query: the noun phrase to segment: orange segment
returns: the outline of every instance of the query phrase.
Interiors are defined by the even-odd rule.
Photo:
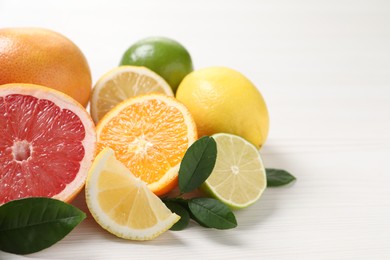
[[[149,94],[128,99],[118,105],[105,116],[100,122],[97,127],[98,142],[97,150],[100,151],[107,147],[112,148],[115,152],[116,157],[136,176],[140,178],[147,183],[149,188],[157,195],[161,195],[171,190],[177,183],[177,176],[180,163],[188,147],[196,140],[197,136],[195,124],[192,117],[186,107],[172,97],[159,94]]]

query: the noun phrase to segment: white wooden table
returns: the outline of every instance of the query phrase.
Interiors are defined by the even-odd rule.
[[[140,38],[153,35],[163,35],[180,41],[191,53],[196,69],[220,64],[239,70],[256,84],[267,102],[270,111],[271,125],[269,139],[261,151],[266,166],[287,169],[299,179],[294,184],[281,188],[268,189],[258,203],[251,207],[236,213],[239,225],[236,229],[224,231],[201,228],[194,224],[184,231],[168,232],[151,242],[136,242],[120,240],[102,230],[90,216],[64,239],[50,248],[28,256],[15,256],[0,252],[1,259],[224,259],[390,259],[390,2],[385,0],[348,1],[344,0],[297,1],[285,0],[268,1],[254,0],[183,1],[177,0],[101,1],[0,0],[0,27],[21,26],[38,26],[53,29],[69,37],[83,50],[91,66],[94,82],[105,72],[116,66],[127,47]],[[81,194],[73,204],[87,211],[84,200]]]

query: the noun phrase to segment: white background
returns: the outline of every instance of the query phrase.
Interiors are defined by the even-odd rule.
[[[105,72],[118,65],[124,51],[134,42],[144,37],[155,35],[171,37],[185,45],[192,55],[195,68],[219,65],[231,67],[243,73],[257,86],[266,100],[270,113],[271,125],[269,139],[261,151],[266,166],[286,169],[297,177],[298,181],[288,187],[267,189],[260,201],[251,207],[236,212],[239,225],[236,229],[225,231],[200,228],[194,224],[184,231],[165,233],[154,241],[136,242],[121,240],[102,230],[90,216],[64,239],[50,248],[24,257],[46,259],[214,259],[390,259],[390,29],[390,2],[385,0],[332,0],[316,1],[268,0],[245,0],[191,1],[169,0],[121,1],[117,0],[103,1],[0,0],[0,27],[31,26],[47,27],[70,37],[82,50],[90,63],[94,82]],[[73,204],[86,211],[84,199],[81,194]],[[25,259],[0,252],[0,259]]]

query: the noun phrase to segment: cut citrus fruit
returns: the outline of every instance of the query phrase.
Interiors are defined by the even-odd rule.
[[[162,77],[145,67],[135,66],[121,66],[113,69],[102,76],[94,86],[91,101],[91,116],[96,124],[109,110],[122,101],[131,97],[143,94],[154,93],[160,93],[173,96],[173,93],[170,86],[165,81]]]
[[[202,185],[202,189],[215,198],[223,202],[229,206],[236,209],[240,208],[244,208],[252,204],[258,200],[266,187],[266,179],[265,170],[259,152],[255,146],[244,139],[238,136],[230,134],[220,133],[212,136],[215,140],[217,144],[217,157],[215,166],[210,176]]]
[[[197,138],[196,127],[192,117],[185,106],[172,97],[160,94],[149,94],[128,99],[119,104],[104,116],[97,126],[97,137],[98,141],[97,150],[100,151],[105,147],[111,147],[115,152],[116,158],[126,165],[134,175],[141,178],[155,194],[160,195],[164,194],[168,192],[177,185],[178,172],[181,161],[187,149]]]
[[[147,184],[132,174],[126,166],[116,159],[114,151],[110,148],[104,148],[97,156],[89,172],[86,184],[86,201],[89,209],[96,222],[109,232],[121,238],[136,240],[150,240],[160,235],[174,225],[181,217],[171,212],[160,199],[153,192],[148,189]]]
[[[76,196],[84,185],[88,170],[92,163],[95,151],[96,141],[95,127],[87,111],[74,99],[56,90],[32,84],[7,84],[0,87],[0,204],[16,199],[35,196],[50,197],[68,202]]]

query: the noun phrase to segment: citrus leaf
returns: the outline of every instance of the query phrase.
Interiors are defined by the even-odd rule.
[[[16,254],[27,254],[36,252],[49,247],[63,238],[86,217],[86,214],[77,208],[61,201],[49,198],[27,198],[11,201],[0,206],[0,250]]]
[[[168,202],[164,202],[167,207],[173,212],[180,216],[180,220],[173,225],[170,229],[170,230],[179,231],[184,229],[188,226],[190,218],[188,210],[182,206],[178,203],[171,202],[167,201]]]
[[[189,199],[185,199],[178,197],[174,198],[165,198],[163,199],[164,203],[169,202],[177,203],[185,209],[186,209],[189,214],[189,217],[203,227],[208,228],[210,228],[204,224],[198,219],[194,215],[190,210],[188,204]]]
[[[276,187],[285,185],[297,179],[294,176],[288,172],[284,170],[278,169],[268,168],[266,169],[267,185],[269,187]]]
[[[189,200],[188,204],[191,212],[195,217],[197,221],[206,226],[211,228],[222,229],[229,229],[233,228],[237,226],[237,222],[235,217],[233,213],[228,206],[219,201],[215,199],[209,198],[196,198]]]
[[[216,143],[213,138],[208,136],[204,136],[196,141],[189,147],[184,156],[180,166],[178,179],[180,191],[183,193],[190,192],[194,190],[200,186],[210,175],[214,167],[216,159],[217,151]]]
[[[165,204],[169,202],[176,203],[174,204],[179,204],[180,206],[184,208],[188,211],[189,210],[188,205],[188,200],[186,199],[184,199],[180,197],[164,197],[166,198],[162,198],[162,200]]]
[[[205,224],[200,220],[190,211],[190,218],[200,225],[201,226],[205,228],[211,228]]]

